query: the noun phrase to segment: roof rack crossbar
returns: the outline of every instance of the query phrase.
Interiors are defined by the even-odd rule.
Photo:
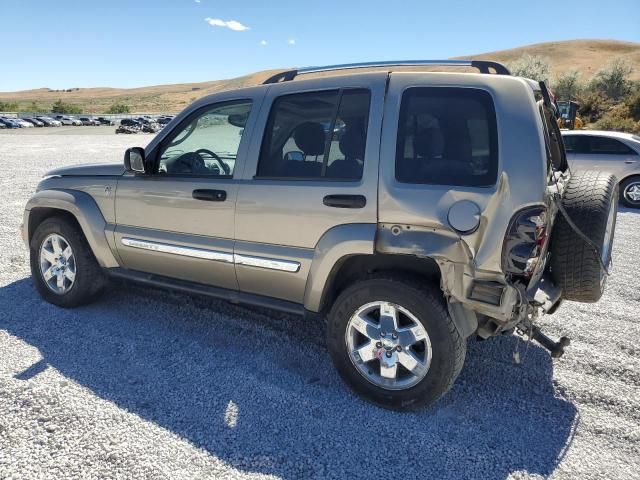
[[[366,68],[402,66],[429,66],[468,67],[477,68],[482,74],[490,74],[492,69],[496,74],[503,75],[510,75],[509,70],[503,65],[497,62],[480,60],[402,60],[398,61],[383,61],[343,64],[324,66],[306,67],[297,69],[293,69],[278,73],[265,80],[262,84],[270,84],[294,80],[297,75],[302,74],[325,72],[339,70],[348,70]]]

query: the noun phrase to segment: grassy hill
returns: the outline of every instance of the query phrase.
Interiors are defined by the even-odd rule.
[[[130,105],[132,112],[174,112],[180,110],[197,98],[214,92],[259,84],[277,70],[260,72],[232,79],[195,83],[162,85],[128,89],[108,88],[79,88],[68,91],[51,91],[46,88],[14,92],[0,93],[0,102],[17,103],[20,110],[30,111],[33,102],[42,109],[48,110],[55,101],[59,100],[80,105],[88,113],[102,113],[115,102],[120,102]],[[640,43],[625,42],[610,40],[571,40],[573,41],[548,42],[499,51],[465,56],[460,58],[487,59],[503,62],[513,61],[525,54],[545,56],[550,63],[552,76],[574,69],[581,71],[583,79],[588,79],[611,59],[621,57],[627,60],[634,68],[631,79],[640,79]]]

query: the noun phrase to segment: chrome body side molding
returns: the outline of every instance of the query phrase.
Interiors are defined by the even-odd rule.
[[[236,264],[256,267],[289,272],[296,273],[300,268],[300,262],[268,258],[244,255],[238,254],[234,254],[234,259]]]
[[[223,262],[268,269],[295,273],[300,270],[300,262],[263,257],[235,254],[213,250],[189,247],[182,246],[132,238],[128,237],[123,237],[120,242],[125,246],[162,253]]]
[[[224,262],[233,263],[233,254],[229,253],[211,250],[167,244],[145,240],[141,240],[128,237],[123,237],[121,241],[123,245],[135,248],[169,254]]]

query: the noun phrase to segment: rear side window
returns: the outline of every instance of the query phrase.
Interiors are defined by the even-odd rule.
[[[599,137],[593,136],[595,137],[590,137],[590,153],[595,154],[625,155],[632,155],[636,153],[623,143],[613,138]]]
[[[364,160],[370,96],[369,90],[363,89],[344,89],[340,90],[301,93],[282,96],[274,101],[265,132],[258,165],[257,177],[267,178],[328,179],[356,180],[361,178]]]
[[[415,87],[404,91],[401,105],[396,150],[396,178],[399,182],[408,183],[463,186],[488,186],[496,183],[498,163],[497,128],[493,100],[488,92],[476,89],[437,87]]]

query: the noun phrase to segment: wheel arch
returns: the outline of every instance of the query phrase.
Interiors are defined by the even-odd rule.
[[[104,268],[118,267],[119,265],[108,242],[106,233],[108,226],[98,206],[91,196],[84,192],[69,190],[43,190],[36,193],[28,202],[25,210],[23,226],[25,239],[29,244],[37,227],[46,219],[56,216],[60,216],[65,218],[79,226],[100,266]]]
[[[384,273],[394,276],[409,278],[425,283],[431,283],[440,287],[441,273],[440,268],[436,261],[430,258],[421,258],[408,255],[375,253],[371,254],[348,255],[340,259],[333,267],[327,279],[320,303],[320,311],[325,311],[329,309],[336,298],[347,287],[357,281],[366,279],[378,274]]]

